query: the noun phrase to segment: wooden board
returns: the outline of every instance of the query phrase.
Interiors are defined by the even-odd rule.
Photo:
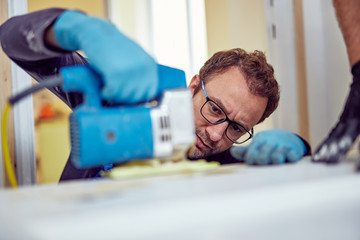
[[[304,30],[303,15],[302,0],[293,0],[294,10],[294,18],[296,55],[296,66],[298,101],[298,109],[299,115],[298,119],[299,123],[299,135],[309,142],[310,142],[309,125],[308,108],[307,80],[306,76],[305,47],[305,41]]]
[[[9,58],[8,58],[1,49],[0,54],[0,108],[2,112],[6,103],[7,99],[12,93],[11,72],[11,67]],[[15,161],[15,145],[14,134],[13,115],[10,111],[8,122],[8,136],[10,152],[11,157],[12,161]],[[8,5],[7,0],[0,0],[0,24],[6,21],[8,17]],[[6,178],[5,182],[5,186],[9,186],[9,183]],[[2,173],[0,173],[0,177],[4,177]]]

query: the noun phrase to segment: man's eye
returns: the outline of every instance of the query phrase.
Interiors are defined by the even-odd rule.
[[[221,112],[221,110],[215,106],[212,106],[211,110],[216,113],[220,114]]]
[[[216,114],[220,114],[218,115],[222,114],[222,112],[220,108],[213,104],[211,104],[210,107],[212,112]]]
[[[231,127],[232,131],[239,133],[244,133],[245,132],[243,128],[242,129],[239,125],[235,124],[232,124]]]

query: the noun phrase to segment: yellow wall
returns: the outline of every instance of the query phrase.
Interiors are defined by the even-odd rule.
[[[105,7],[104,0],[51,0],[28,0],[28,10],[29,12],[34,11],[41,9],[52,7],[69,8],[78,9],[86,12],[86,13],[101,17],[105,17]]]
[[[49,91],[43,91],[34,95],[34,105],[35,127],[36,149],[38,183],[42,183],[57,182],[61,174],[69,155],[70,150],[69,131],[68,116],[71,111],[68,107]],[[105,17],[105,7],[104,0],[57,0],[28,0],[28,11],[30,12],[46,8],[54,7],[78,9],[95,16],[101,17]],[[40,117],[41,113],[41,109],[44,104],[50,104],[54,111],[54,117],[50,119],[44,119]]]
[[[206,16],[208,40],[208,48],[209,56],[218,51],[238,47],[242,48],[248,51],[261,50],[266,52],[268,48],[267,41],[265,5],[264,0],[205,0],[206,8]]]

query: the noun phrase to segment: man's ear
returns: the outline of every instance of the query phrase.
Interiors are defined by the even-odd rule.
[[[192,95],[194,95],[194,93],[195,89],[199,86],[200,82],[200,78],[198,74],[196,74],[191,80],[189,85],[189,89],[191,90]]]

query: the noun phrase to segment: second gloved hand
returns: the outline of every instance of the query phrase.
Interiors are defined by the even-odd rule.
[[[353,144],[360,133],[360,61],[352,67],[353,81],[350,87],[350,91],[348,96],[342,113],[339,120],[335,126],[330,132],[326,139],[322,142],[315,152],[313,159],[314,163],[315,162],[337,163],[349,150]]]
[[[104,85],[102,91],[102,95],[104,99],[110,102],[125,103],[135,103],[148,100],[156,96],[158,89],[158,81],[157,64],[152,57],[143,50],[140,46],[120,32],[113,24],[105,20],[87,15],[78,11],[68,10],[61,14],[56,21],[54,25],[54,32],[56,40],[62,48],[71,51],[82,50],[86,55],[90,65],[102,78]]]
[[[295,162],[302,158],[306,152],[306,147],[303,141],[299,137],[289,131],[277,129],[259,132],[253,137],[252,141],[249,145],[245,146],[233,146],[230,151],[233,157],[234,157],[240,161],[244,161],[249,164],[263,165],[268,164],[281,164],[287,162]]]

